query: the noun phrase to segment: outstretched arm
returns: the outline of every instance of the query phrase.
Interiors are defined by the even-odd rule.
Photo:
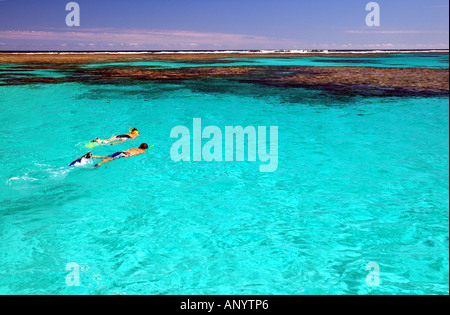
[[[112,142],[109,144],[110,146],[118,144],[123,142],[127,140],[125,139],[121,140],[120,140],[116,142]]]
[[[98,167],[104,164],[113,160],[115,159],[112,158],[108,158],[101,161],[101,162],[95,165],[95,167]]]

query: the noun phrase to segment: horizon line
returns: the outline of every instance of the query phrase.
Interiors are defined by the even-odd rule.
[[[415,51],[431,51],[450,52],[450,48],[397,48],[392,48],[390,49],[189,49],[179,49],[157,50],[148,49],[138,50],[24,50],[0,50],[0,53],[78,53],[80,52],[87,53],[140,53],[183,52],[216,52],[220,53],[247,52],[267,52],[274,53],[278,52],[283,53],[303,53],[326,52],[372,52],[383,51],[381,52],[398,51],[408,52]]]

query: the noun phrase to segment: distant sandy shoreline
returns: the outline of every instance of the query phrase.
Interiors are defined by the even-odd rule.
[[[351,57],[355,58],[372,56],[382,56],[401,53],[404,54],[409,53],[432,54],[449,54],[448,51],[435,51],[417,52],[412,51],[410,52],[331,52],[326,53],[322,52],[294,53],[254,53],[250,52],[242,53],[229,53],[223,52],[219,53],[209,52],[211,53],[197,52],[181,52],[141,53],[40,53],[0,53],[0,63],[17,64],[81,64],[111,62],[156,61],[198,60],[224,59],[231,58],[266,58],[281,57],[285,58],[300,57],[338,57],[342,58]]]

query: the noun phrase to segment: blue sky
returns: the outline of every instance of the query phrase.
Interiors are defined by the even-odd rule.
[[[449,0],[376,0],[381,9],[381,26],[369,28],[364,21],[368,13],[365,9],[369,0],[160,0],[78,0],[81,10],[81,27],[69,27],[65,24],[67,0],[0,0],[0,50],[170,50],[217,49],[449,49]]]

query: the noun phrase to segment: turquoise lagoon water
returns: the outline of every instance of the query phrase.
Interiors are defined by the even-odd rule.
[[[207,59],[199,63],[195,61],[186,62],[174,61],[146,61],[128,62],[104,63],[103,66],[129,66],[159,68],[163,69],[167,68],[201,67],[210,66],[342,66],[352,66],[402,68],[418,68],[445,69],[449,69],[449,54],[393,54],[388,56],[382,57],[376,56],[361,58],[353,57],[342,58],[336,57],[299,57],[259,58],[233,58],[223,59],[224,62],[217,61],[209,64]],[[89,68],[94,68],[99,66],[96,64],[87,64],[82,67]]]
[[[449,98],[372,98],[333,96],[323,92],[261,86],[218,79],[174,83],[134,82],[118,85],[92,85],[73,83],[38,85],[0,86],[0,188],[0,293],[7,294],[449,294]],[[191,128],[194,117],[202,118],[202,126],[279,126],[279,167],[275,173],[259,173],[259,162],[173,162],[169,150],[176,139],[170,139],[170,130],[178,124]],[[142,137],[113,147],[96,147],[91,152],[101,155],[136,147],[142,142],[155,145],[146,155],[112,162],[101,167],[68,168],[68,164],[86,153],[85,142],[96,137],[107,137],[125,132],[132,126],[140,128]],[[380,265],[380,287],[368,287],[366,266],[370,261]],[[68,287],[66,265],[72,261],[80,266],[80,286]]]

